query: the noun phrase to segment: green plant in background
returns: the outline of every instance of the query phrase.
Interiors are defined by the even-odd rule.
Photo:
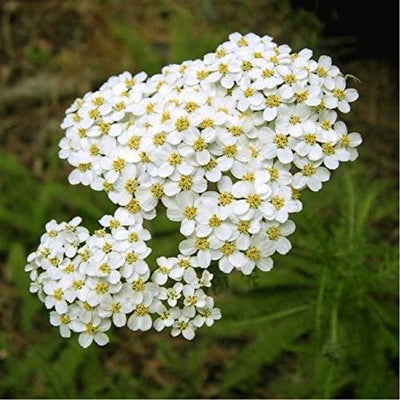
[[[293,238],[294,248],[290,257],[280,257],[273,272],[263,273],[243,284],[242,276],[234,275],[229,280],[230,290],[219,288],[218,302],[224,310],[224,318],[194,344],[193,348],[168,341],[166,335],[153,337],[144,343],[153,348],[162,367],[160,374],[169,377],[170,385],[143,389],[143,379],[127,372],[128,364],[112,365],[103,364],[108,354],[101,354],[94,348],[86,352],[74,343],[63,344],[54,331],[44,334],[46,340],[33,336],[29,348],[21,357],[13,353],[11,340],[2,334],[3,347],[7,353],[4,366],[7,374],[0,384],[0,395],[5,396],[10,393],[22,396],[32,394],[31,380],[37,382],[39,395],[45,397],[227,397],[256,394],[256,388],[265,385],[272,396],[277,393],[283,397],[333,397],[353,392],[356,397],[393,397],[396,390],[396,378],[391,365],[397,354],[397,250],[370,227],[378,225],[395,211],[395,201],[388,201],[380,208],[385,188],[374,186],[366,188],[362,185],[365,176],[348,167],[345,173],[323,191],[306,199],[306,208],[296,219],[298,229]],[[23,272],[13,275],[17,290],[22,294],[18,324],[21,329],[38,331],[32,324],[38,311],[34,301],[26,294],[27,282]],[[213,376],[207,376],[210,360],[209,348],[219,345],[237,347],[226,363],[218,366]],[[174,249],[168,249],[170,228],[158,223],[151,227],[154,233],[153,247],[159,255]],[[8,263],[11,271],[20,271],[24,261],[24,250],[18,244],[10,247]],[[121,378],[125,383],[118,387]],[[89,380],[79,375],[83,372]],[[42,312],[39,319],[46,318]]]
[[[1,282],[0,361],[0,397],[84,398],[191,397],[335,397],[397,398],[398,316],[397,297],[398,293],[397,246],[394,230],[397,198],[390,184],[392,178],[379,176],[379,183],[369,184],[375,177],[364,171],[371,170],[370,159],[362,161],[358,169],[346,167],[317,195],[304,197],[305,209],[296,219],[297,231],[293,236],[293,249],[288,257],[276,258],[276,267],[270,272],[244,281],[240,275],[218,285],[217,302],[224,310],[224,319],[189,346],[181,342],[173,342],[164,334],[148,337],[136,336],[131,339],[122,331],[112,339],[116,343],[103,353],[94,348],[83,350],[74,342],[61,340],[55,328],[49,331],[46,312],[28,291],[28,278],[23,271],[26,253],[33,249],[46,221],[53,217],[60,219],[68,215],[82,214],[88,227],[94,228],[98,217],[111,207],[107,197],[84,188],[71,188],[58,174],[60,169],[54,144],[53,153],[46,161],[46,175],[39,178],[4,151],[0,154],[0,248],[5,281]],[[132,62],[149,72],[156,71],[166,59],[171,62],[198,56],[210,49],[233,28],[220,15],[228,15],[237,23],[239,13],[248,21],[249,11],[243,2],[226,5],[222,11],[206,0],[204,8],[218,23],[197,49],[193,44],[196,39],[189,26],[197,21],[184,5],[175,15],[168,46],[174,50],[162,49],[161,54],[138,33],[134,42],[127,43],[127,36],[132,36],[132,24],[110,23],[110,31],[131,55]],[[153,261],[158,255],[175,253],[175,225],[160,215],[151,227],[153,238]],[[304,46],[304,37],[312,38],[311,46],[317,46],[319,29],[307,15],[305,24],[299,23],[308,33],[298,35],[299,47]],[[284,35],[291,35],[291,21],[270,28]],[[34,52],[25,54],[35,64],[45,65],[47,58]],[[390,159],[382,160],[383,169],[389,169]],[[376,149],[368,142],[371,156]]]

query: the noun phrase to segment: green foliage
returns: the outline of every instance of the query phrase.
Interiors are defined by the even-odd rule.
[[[386,241],[377,227],[397,208],[394,201],[381,202],[386,196],[386,186],[362,185],[366,177],[354,168],[346,167],[321,192],[304,194],[305,209],[296,218],[297,230],[293,237],[293,250],[288,256],[276,258],[274,270],[269,273],[259,273],[252,279],[235,274],[229,278],[229,290],[223,289],[217,294],[218,305],[223,309],[223,319],[192,343],[173,342],[167,334],[151,335],[147,345],[154,348],[155,355],[170,383],[166,386],[156,385],[143,390],[143,378],[130,373],[126,365],[107,365],[107,351],[94,348],[82,350],[74,339],[68,342],[58,336],[56,330],[47,325],[45,311],[37,315],[40,304],[28,291],[28,279],[22,268],[27,250],[17,241],[8,239],[8,265],[14,285],[19,294],[17,324],[23,332],[38,332],[34,322],[40,319],[43,332],[38,336],[32,334],[22,354],[14,354],[11,338],[3,334],[1,346],[8,356],[2,368],[7,374],[0,384],[0,395],[51,397],[209,397],[256,396],[255,388],[265,385],[268,392],[285,397],[339,397],[351,394],[356,397],[395,397],[397,378],[392,368],[397,355],[397,251],[395,245]],[[29,208],[21,218],[39,215],[33,225],[25,228],[22,222],[7,220],[4,205],[1,213],[4,223],[20,237],[40,235],[38,225],[56,211],[55,203],[63,199],[55,182],[36,185],[28,172],[10,158],[1,163],[3,175],[18,179],[37,194],[31,205],[24,199]],[[154,261],[157,256],[174,254],[179,236],[175,225],[161,214],[149,226],[153,234]],[[236,349],[226,361],[220,363],[215,376],[210,377],[206,371],[213,356],[210,346],[232,346]],[[93,204],[88,192],[84,192],[69,205],[91,218],[96,213],[87,203]],[[124,340],[118,331],[115,341],[120,343]],[[99,216],[104,199],[98,198]],[[288,371],[281,371],[278,366],[282,363]],[[17,195],[14,206],[18,207]]]
[[[0,258],[4,260],[5,278],[0,304],[2,313],[0,336],[0,397],[29,398],[248,398],[259,397],[282,398],[398,398],[398,378],[396,370],[398,359],[398,254],[396,238],[397,193],[389,181],[373,182],[366,162],[358,161],[360,167],[344,166],[319,193],[304,193],[304,210],[295,219],[297,230],[292,237],[293,249],[288,255],[275,257],[275,267],[270,273],[259,273],[251,276],[218,274],[215,297],[224,317],[211,328],[201,330],[193,342],[170,338],[167,332],[142,335],[123,329],[113,333],[112,343],[105,350],[94,347],[84,350],[78,346],[76,338],[62,339],[48,321],[48,313],[29,290],[29,277],[23,270],[26,255],[34,249],[47,221],[54,218],[60,221],[80,214],[86,227],[95,229],[98,218],[114,209],[106,195],[87,188],[70,186],[60,171],[56,142],[58,137],[54,136],[45,161],[45,175],[39,177],[6,152],[0,151]],[[213,23],[197,27],[198,15],[184,2],[169,1],[157,6],[170,13],[167,41],[157,48],[146,39],[144,34],[121,16],[105,16],[107,32],[120,46],[130,70],[145,70],[148,74],[158,73],[163,64],[198,57],[214,48],[227,33],[236,30],[278,35],[279,39],[287,39],[296,50],[304,46],[314,47],[318,44],[322,25],[312,12],[297,10],[294,14],[289,1],[273,2],[261,0],[226,2],[207,1],[193,3],[197,13]],[[176,223],[170,222],[162,212],[148,226],[152,233],[150,265],[154,266],[156,257],[175,255],[180,237]],[[47,48],[26,47],[25,59],[39,66],[50,62]],[[388,171],[393,160],[380,158],[381,167]],[[111,0],[103,3],[108,7],[118,2]],[[377,152],[372,146],[369,153]]]
[[[116,39],[120,41],[124,46],[126,50],[131,56],[137,70],[143,70],[150,75],[161,72],[162,64],[159,55],[151,45],[140,36],[131,26],[120,21],[110,20],[110,27]]]

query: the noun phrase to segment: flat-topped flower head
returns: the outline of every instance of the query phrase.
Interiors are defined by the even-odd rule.
[[[67,110],[61,126],[66,135],[60,140],[59,156],[73,167],[68,179],[71,184],[83,184],[97,191],[104,191],[115,206],[115,211],[100,218],[100,227],[90,234],[78,217],[67,223],[49,222],[37,250],[29,255],[26,268],[31,280],[30,289],[50,311],[50,323],[59,328],[61,336],[70,337],[73,331],[79,335],[79,343],[83,348],[95,343],[102,346],[108,343],[107,330],[127,325],[133,331],[170,329],[171,335],[193,340],[197,329],[211,326],[221,318],[221,312],[207,292],[212,285],[214,274],[208,269],[215,264],[220,273],[238,273],[249,275],[255,270],[268,271],[272,269],[274,253],[287,254],[292,247],[288,237],[295,229],[291,214],[302,210],[300,190],[318,191],[340,164],[358,158],[357,146],[363,141],[358,133],[348,131],[340,115],[350,111],[350,103],[358,98],[357,90],[348,87],[346,78],[327,55],[314,60],[312,50],[304,49],[294,53],[288,45],[278,45],[268,36],[232,33],[227,41],[201,59],[167,66],[150,78],[143,71],[135,75],[124,72],[107,80],[97,91],[90,92],[75,101]],[[149,261],[151,235],[144,225],[162,211],[170,221],[178,222],[183,239],[178,246],[180,253],[175,257],[159,256],[154,264]]]

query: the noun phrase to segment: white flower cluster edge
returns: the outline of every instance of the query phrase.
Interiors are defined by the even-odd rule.
[[[362,141],[359,133],[348,133],[345,123],[339,120],[337,110],[346,114],[358,96],[356,89],[346,88],[346,79],[327,55],[313,61],[311,49],[304,49],[294,54],[288,45],[277,46],[269,36],[233,33],[228,40],[202,59],[164,67],[161,73],[148,78],[144,71],[134,76],[128,72],[112,77],[96,91],[88,93],[69,107],[61,127],[67,132],[61,140],[59,156],[74,167],[69,177],[69,183],[87,185],[96,190],[104,190],[117,208],[114,214],[103,216],[99,222],[103,227],[90,235],[78,216],[67,223],[48,222],[37,251],[29,255],[26,270],[30,273],[31,289],[50,311],[50,323],[59,328],[62,337],[71,337],[71,331],[79,333],[79,344],[87,348],[93,341],[102,346],[110,341],[106,333],[112,325],[141,331],[170,329],[172,336],[181,335],[191,341],[198,327],[211,325],[222,316],[220,310],[214,307],[214,299],[204,291],[212,285],[213,274],[207,270],[213,261],[226,274],[236,271],[249,275],[256,268],[262,271],[272,270],[274,253],[285,254],[292,248],[287,236],[294,232],[295,226],[288,216],[303,209],[298,193],[305,188],[318,192],[340,163],[355,160],[358,155],[356,148]],[[145,261],[151,250],[146,243],[151,237],[142,222],[156,217],[156,208],[162,202],[169,220],[180,222],[180,232],[186,237],[179,245],[180,254],[175,257],[160,257],[152,269]]]

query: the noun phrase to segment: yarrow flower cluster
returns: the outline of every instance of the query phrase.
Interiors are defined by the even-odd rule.
[[[295,225],[288,216],[303,209],[298,193],[305,188],[317,192],[342,162],[355,160],[361,139],[359,133],[348,133],[345,123],[339,120],[337,110],[346,114],[358,96],[356,89],[346,89],[346,79],[327,55],[313,61],[309,48],[294,54],[289,46],[275,44],[271,37],[234,33],[212,53],[201,59],[165,67],[160,74],[149,77],[143,72],[133,76],[128,71],[111,78],[96,91],[88,93],[69,107],[61,127],[67,132],[61,140],[59,156],[75,167],[69,176],[69,183],[86,185],[98,191],[103,190],[117,207],[114,215],[105,215],[99,221],[102,228],[90,234],[77,217],[67,223],[48,222],[37,251],[29,255],[26,270],[30,272],[31,288],[50,311],[50,324],[59,327],[61,336],[70,337],[71,331],[79,333],[79,344],[87,348],[93,341],[104,346],[109,340],[106,333],[112,325],[141,331],[170,329],[172,336],[181,335],[191,341],[198,327],[212,325],[222,315],[206,291],[212,284],[213,275],[208,269],[213,262],[225,274],[237,271],[249,276],[255,269],[271,271],[274,253],[285,254],[292,248],[287,236],[294,232]],[[157,205],[164,205],[169,220],[179,222],[182,239],[177,257],[159,257],[155,266],[149,266],[145,259],[151,251],[146,242],[152,237],[142,223],[155,218]]]

